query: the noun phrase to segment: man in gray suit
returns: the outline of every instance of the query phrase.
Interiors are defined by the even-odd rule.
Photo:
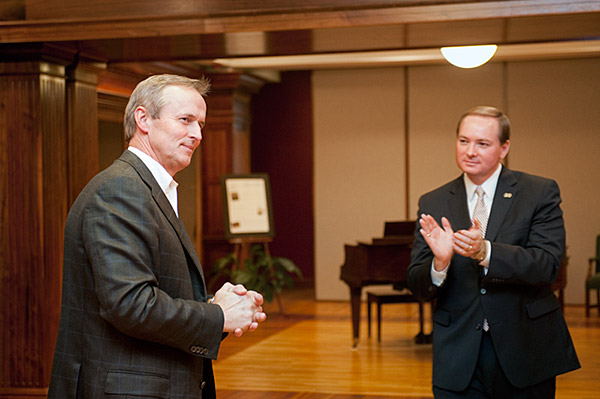
[[[408,285],[414,294],[422,300],[437,299],[433,319],[433,391],[436,398],[495,398],[500,399],[523,398],[555,398],[555,376],[580,367],[574,348],[557,299],[551,289],[565,252],[565,233],[559,188],[555,181],[511,170],[500,164],[509,152],[509,120],[499,109],[483,106],[472,109],[462,116],[457,127],[456,161],[463,173],[460,177],[421,197],[419,201],[419,225],[416,230],[408,276]]]
[[[211,359],[216,359],[220,344],[225,332],[238,336],[255,329],[266,317],[262,309],[263,297],[258,293],[227,283],[208,301],[202,268],[194,248],[178,215],[175,174],[188,166],[201,140],[206,117],[206,104],[203,97],[209,89],[209,82],[171,75],[156,75],[141,82],[132,94],[125,113],[125,132],[129,147],[111,166],[93,178],[83,190],[71,208],[65,225],[63,284],[61,316],[48,398],[105,398],[117,396],[127,398],[215,398]]]

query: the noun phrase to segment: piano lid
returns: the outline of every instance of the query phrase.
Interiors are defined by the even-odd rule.
[[[412,220],[413,221],[386,221],[384,228],[384,237],[389,236],[413,236],[414,234],[416,221]]]

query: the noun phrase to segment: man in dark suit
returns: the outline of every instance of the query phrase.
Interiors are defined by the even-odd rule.
[[[225,284],[209,302],[199,259],[178,215],[175,174],[189,165],[194,151],[200,143],[206,116],[206,104],[203,98],[209,87],[209,82],[171,75],[156,75],[141,82],[132,94],[125,113],[125,134],[130,147],[111,166],[93,178],[81,193],[71,208],[65,225],[63,284],[61,316],[48,398],[66,399],[71,398],[145,397],[160,398],[215,398],[211,359],[216,358],[223,335],[230,332],[237,336],[255,328],[267,317],[262,311],[263,296],[240,285]]]
[[[559,303],[552,290],[565,250],[565,233],[559,188],[555,181],[511,170],[500,164],[509,152],[509,120],[499,109],[484,106],[474,108],[461,117],[457,128],[456,161],[464,175],[423,196],[419,200],[419,216],[408,274],[408,286],[420,300],[437,299],[433,319],[433,391],[436,398],[555,398],[555,376],[580,367]]]

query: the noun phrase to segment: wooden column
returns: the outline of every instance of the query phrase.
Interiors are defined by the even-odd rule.
[[[197,226],[202,226],[202,231],[197,236],[202,241],[197,243],[197,247],[202,249],[201,257],[205,271],[209,271],[214,264],[215,260],[233,250],[225,237],[223,203],[220,181],[222,174],[239,173],[250,173],[250,113],[251,95],[259,90],[264,82],[248,75],[236,74],[217,74],[211,76],[212,89],[207,99],[207,123],[203,133],[204,138],[201,144],[201,173],[197,173],[203,180],[196,185],[202,188],[202,195],[198,197],[199,203],[196,209],[202,209],[202,220],[198,221]]]
[[[104,65],[87,62],[79,62],[76,66],[67,69],[67,88],[68,130],[68,164],[69,186],[68,201],[69,207],[87,183],[99,170],[98,112],[98,96],[97,92],[98,78],[98,73],[104,69]]]
[[[65,70],[64,66],[38,61],[32,62],[0,63],[0,269],[1,273],[0,288],[0,360],[0,397],[45,397],[49,379],[59,314],[62,260],[62,237],[67,208],[67,196]]]
[[[55,52],[51,60],[41,53],[33,55],[33,48],[25,61],[0,62],[0,369],[0,398],[45,398],[47,394],[60,312],[64,226],[69,206],[77,193],[97,170],[97,103],[93,77],[88,69],[66,67],[74,60],[73,53],[65,52],[66,58],[60,62]]]

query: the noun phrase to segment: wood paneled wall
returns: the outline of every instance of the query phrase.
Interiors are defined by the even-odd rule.
[[[45,397],[50,375],[60,311],[63,241],[64,226],[69,206],[86,183],[98,171],[96,74],[99,69],[77,62],[74,52],[50,50],[44,46],[24,46],[21,54],[12,54],[9,62],[0,62],[0,299],[0,398]]]
[[[0,205],[1,209],[0,268],[2,279],[0,283],[0,349],[2,365],[0,373],[0,396],[26,392],[33,397],[44,397],[49,377],[58,322],[60,298],[62,232],[66,215],[68,186],[66,156],[66,81],[64,67],[44,62],[0,64]]]
[[[25,0],[5,0],[0,3],[0,20],[20,20],[25,19]]]

